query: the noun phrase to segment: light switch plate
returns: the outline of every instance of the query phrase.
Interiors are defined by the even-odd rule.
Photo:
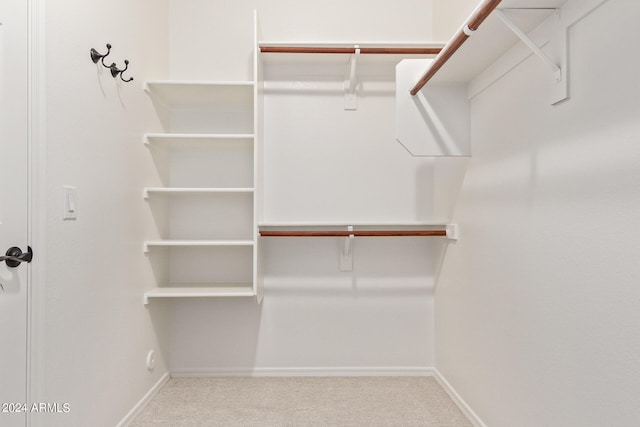
[[[77,187],[71,186],[63,186],[63,207],[64,205],[63,214],[63,220],[77,220]]]

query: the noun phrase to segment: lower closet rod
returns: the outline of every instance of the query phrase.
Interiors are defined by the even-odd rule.
[[[347,231],[271,231],[261,230],[259,236],[266,237],[347,237],[351,236],[360,237],[376,237],[417,236],[444,237],[448,236],[446,230],[379,230],[365,231],[361,230]]]

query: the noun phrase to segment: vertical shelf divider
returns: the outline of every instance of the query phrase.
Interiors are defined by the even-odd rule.
[[[144,141],[151,151],[162,147],[171,162],[178,162],[164,171],[169,179],[160,187],[146,187],[142,193],[148,204],[164,200],[162,208],[170,222],[177,221],[179,232],[172,225],[159,232],[160,236],[143,242],[144,251],[150,258],[157,251],[168,259],[165,264],[177,269],[183,264],[175,260],[204,257],[208,249],[220,254],[217,269],[205,264],[195,276],[189,270],[169,273],[142,296],[145,305],[155,298],[196,298],[257,296],[258,236],[257,224],[258,212],[256,188],[259,182],[256,169],[259,163],[256,133],[258,126],[256,101],[257,97],[257,64],[252,81],[184,81],[170,80],[148,81],[144,84],[145,89],[166,115],[173,118],[173,113],[183,122],[174,127],[173,119],[163,124],[166,132],[145,134]],[[196,220],[204,221],[211,209],[215,212],[229,212],[226,208],[219,211],[216,207],[218,203],[234,204],[230,207],[246,213],[246,220],[238,220],[235,215],[229,216],[230,224],[222,225],[226,216],[215,216],[214,223],[207,219],[210,228],[191,227],[180,222],[185,213],[195,213]],[[236,122],[228,123],[227,116],[202,123],[201,117],[196,113],[211,111],[231,112],[242,115],[235,117]],[[212,156],[211,150],[215,151],[219,168],[211,167],[209,172],[198,168],[208,156]],[[185,111],[195,110],[196,116],[185,116]],[[204,156],[188,154],[201,149]]]

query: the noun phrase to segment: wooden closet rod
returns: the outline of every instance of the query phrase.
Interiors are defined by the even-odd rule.
[[[446,237],[446,230],[376,230],[366,231],[362,230],[346,231],[273,231],[261,230],[259,234],[263,237],[347,237],[352,235],[356,237],[385,237],[408,236],[427,236]]]
[[[260,53],[309,53],[332,54],[356,54],[356,47],[314,47],[292,46],[260,46]],[[360,54],[418,54],[435,55],[439,54],[442,48],[431,47],[423,48],[401,47],[359,47]]]
[[[445,46],[442,50],[436,57],[424,74],[416,84],[410,91],[411,95],[416,95],[424,86],[462,45],[469,37],[492,12],[500,4],[501,0],[486,0],[479,7],[476,12]]]

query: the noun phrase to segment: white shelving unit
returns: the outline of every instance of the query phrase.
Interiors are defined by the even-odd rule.
[[[143,242],[143,251],[150,257],[158,256],[161,261],[151,263],[164,265],[165,271],[155,288],[146,292],[143,299],[146,305],[153,298],[256,297],[255,271],[256,267],[255,197],[256,154],[255,141],[255,83],[245,81],[192,81],[154,80],[144,82],[144,88],[154,103],[167,132],[145,134],[142,141],[152,150],[161,149],[164,168],[159,167],[165,186],[145,187],[142,195],[150,204],[152,211],[157,210],[157,221],[161,226],[161,238]],[[193,272],[179,269],[195,269],[199,280],[192,282]],[[192,262],[184,266],[185,260],[199,259],[197,266]]]

